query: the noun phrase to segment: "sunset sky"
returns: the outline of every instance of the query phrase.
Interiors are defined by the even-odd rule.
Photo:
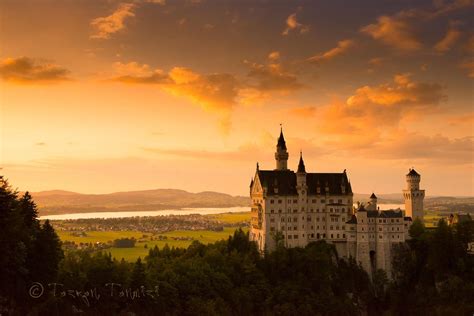
[[[195,192],[209,190],[246,196],[258,160],[262,169],[273,169],[276,142],[282,122],[290,156],[289,168],[296,169],[301,149],[309,172],[348,172],[355,193],[401,193],[408,168],[414,167],[422,176],[421,186],[431,195],[474,195],[474,0],[441,1],[375,0],[371,1],[227,0],[89,0],[0,0],[0,165],[2,172],[16,188],[33,191],[60,189],[86,193],[96,193],[161,188],[177,188]]]

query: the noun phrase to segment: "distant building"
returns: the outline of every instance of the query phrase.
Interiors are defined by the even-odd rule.
[[[453,225],[460,223],[467,222],[471,222],[472,220],[470,214],[461,214],[457,213],[455,214],[450,214],[450,216],[448,218],[448,225],[452,226]]]
[[[273,251],[279,241],[286,247],[303,247],[310,242],[323,239],[335,245],[339,255],[346,258],[353,257],[369,272],[383,268],[390,276],[391,266],[391,251],[394,244],[403,243],[408,237],[408,230],[412,222],[411,217],[405,217],[401,210],[378,211],[376,194],[371,195],[368,206],[360,205],[356,208],[353,207],[353,194],[351,184],[345,170],[339,173],[307,173],[301,152],[296,173],[288,168],[288,152],[282,130],[277,142],[275,157],[277,167],[273,170],[261,170],[257,164],[256,172],[250,183],[251,209],[251,220],[250,239],[256,242],[260,251]],[[417,203],[411,210],[422,210],[424,191],[422,196],[417,195]],[[414,186],[410,188],[410,193],[420,194],[414,178],[409,177]],[[419,201],[421,197],[421,209]]]

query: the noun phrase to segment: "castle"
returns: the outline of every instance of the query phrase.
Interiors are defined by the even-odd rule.
[[[258,163],[256,171],[250,185],[251,207],[251,218],[250,239],[256,242],[260,251],[273,251],[280,242],[287,247],[303,247],[310,242],[323,239],[335,245],[339,255],[344,258],[354,257],[369,273],[381,268],[391,275],[391,252],[393,244],[402,243],[409,237],[408,231],[414,217],[423,218],[424,190],[419,189],[420,175],[412,168],[406,176],[407,189],[403,191],[406,207],[404,212],[400,210],[379,210],[375,193],[371,196],[368,205],[359,204],[357,208],[353,208],[353,191],[345,169],[342,173],[307,173],[301,152],[296,173],[288,168],[288,160],[289,156],[282,130],[280,131],[275,154],[276,170],[260,170]]]

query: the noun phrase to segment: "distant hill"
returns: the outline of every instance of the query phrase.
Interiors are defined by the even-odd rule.
[[[197,193],[191,193],[183,190],[171,189],[157,189],[152,190],[121,192],[106,194],[84,194],[59,190],[46,191],[31,193],[39,208],[40,215],[46,215],[72,213],[118,211],[144,211],[166,209],[170,208],[175,209],[191,207],[219,207],[250,206],[250,198],[241,196],[232,196],[227,194],[209,191]]]

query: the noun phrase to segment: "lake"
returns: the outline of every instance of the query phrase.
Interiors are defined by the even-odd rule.
[[[175,209],[151,211],[133,211],[111,212],[101,212],[79,213],[64,214],[54,215],[40,216],[40,220],[62,220],[75,219],[98,218],[117,218],[132,217],[155,216],[178,215],[183,215],[196,214],[207,215],[225,213],[232,213],[249,212],[251,207],[224,207],[222,208],[191,208]],[[380,210],[395,209],[399,208],[404,209],[404,204],[379,204]]]

